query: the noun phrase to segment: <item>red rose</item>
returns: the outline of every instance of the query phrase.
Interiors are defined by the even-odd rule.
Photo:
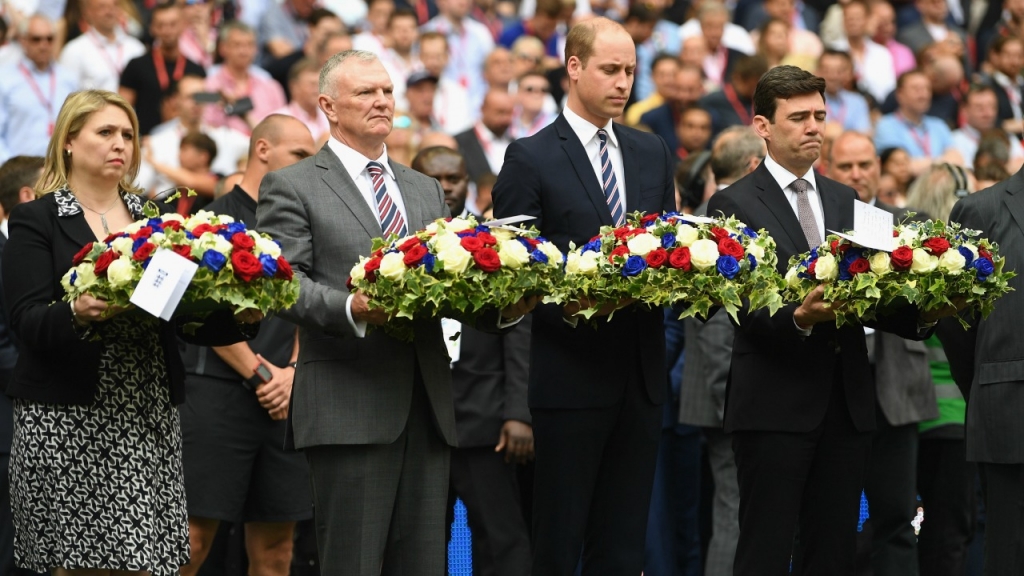
[[[500,258],[497,252],[490,248],[482,248],[472,253],[477,267],[487,273],[493,273],[501,268]]]
[[[922,247],[929,251],[933,255],[937,257],[949,250],[950,246],[949,242],[945,238],[937,237],[931,237],[922,242]]]
[[[628,246],[624,245],[620,245],[614,249],[609,256],[609,260],[613,265],[615,262],[615,257],[620,256],[624,258],[629,254],[629,250]]]
[[[192,234],[197,238],[201,236],[206,232],[210,232],[215,233],[217,228],[208,223],[204,223],[197,226],[192,230]]]
[[[601,238],[601,236],[599,235],[595,235],[595,236],[591,238],[589,242],[592,242]]]
[[[830,245],[831,251],[833,255],[845,253],[849,249],[850,245],[849,244],[841,243],[843,241],[837,240],[833,240]]]
[[[378,259],[383,257],[383,249],[378,249],[371,254],[371,258],[378,258]]]
[[[471,253],[479,251],[485,247],[483,243],[479,238],[471,236],[466,236],[461,239],[460,243],[463,248]]]
[[[152,227],[148,226],[144,226],[134,233],[130,235],[132,240],[136,240],[140,238],[148,238],[152,236],[153,231]]]
[[[98,257],[95,262],[94,271],[97,276],[104,274],[109,266],[117,257],[115,253],[111,250],[107,250]]]
[[[893,236],[894,238],[898,238],[899,237],[899,233],[897,230],[893,230]]]
[[[423,256],[427,254],[428,250],[420,244],[413,247],[406,252],[403,258],[403,261],[406,266],[411,267],[419,264],[422,260]]]
[[[865,258],[861,257],[856,259],[849,264],[848,271],[853,275],[854,275],[866,272],[870,269],[870,265],[869,261]]]
[[[163,222],[162,226],[164,230],[172,230],[176,231],[181,230],[182,226],[181,222],[174,220],[169,220]]]
[[[729,232],[721,227],[714,227],[710,230],[715,239],[718,241],[729,237]]]
[[[650,268],[660,268],[668,261],[669,257],[667,251],[663,248],[658,248],[648,253],[646,259]]]
[[[669,254],[669,263],[672,268],[680,269],[688,272],[691,268],[691,257],[689,247],[682,247],[674,250]]]
[[[745,253],[743,246],[738,242],[731,238],[723,238],[718,241],[718,249],[720,254],[731,256],[738,261],[744,257]]]
[[[486,246],[496,246],[498,242],[494,236],[487,232],[480,232],[476,237]]]
[[[366,262],[364,266],[364,271],[368,274],[374,272],[380,268],[381,257],[375,256]]]
[[[110,233],[104,240],[105,243],[108,243],[112,241],[117,238],[121,237],[123,233]]]
[[[893,251],[891,255],[891,263],[894,270],[900,271],[909,269],[913,260],[913,250],[907,246],[900,246]]]
[[[398,248],[400,252],[406,253],[414,247],[420,245],[421,245],[421,241],[416,237],[411,237],[401,244]]]
[[[247,234],[243,232],[237,232],[231,236],[231,242],[235,250],[250,251],[255,245],[255,241]]]
[[[92,243],[85,245],[73,258],[72,263],[75,267],[82,262],[92,249]]]
[[[645,216],[641,219],[641,223],[645,225],[655,221],[658,218],[659,214],[655,213],[651,214],[649,214]]]
[[[993,257],[991,252],[987,249],[980,246],[978,252],[980,257],[984,258],[991,262],[993,261]]]
[[[172,251],[177,254],[183,257],[191,259],[191,247],[188,245],[172,245]]]
[[[277,257],[277,262],[278,268],[275,277],[284,279],[288,281],[293,280],[293,271],[289,263],[281,256]]]
[[[534,238],[527,237],[523,237],[523,240],[527,242],[527,244],[529,244],[531,248],[537,248],[538,245],[539,247],[540,242]]]
[[[231,262],[236,276],[246,282],[250,282],[262,275],[262,265],[258,258],[250,252],[242,250],[235,250],[231,256]]]
[[[354,290],[355,288],[353,281],[351,276],[349,276],[346,281],[346,287],[350,292]]]
[[[811,276],[815,275],[816,264],[817,260],[813,260],[815,261],[811,261],[807,267],[807,274]]]
[[[144,242],[133,254],[133,259],[137,261],[144,261],[149,258],[156,249],[156,245],[151,242]]]
[[[614,237],[620,241],[624,241],[629,238],[629,234],[632,229],[627,225],[613,230]]]

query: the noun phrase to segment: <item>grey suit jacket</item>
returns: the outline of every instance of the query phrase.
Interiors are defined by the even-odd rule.
[[[358,257],[369,255],[372,238],[383,236],[379,221],[334,153],[325,145],[317,155],[265,176],[260,187],[260,200],[257,212],[258,228],[281,242],[284,256],[292,265],[302,285],[298,304],[280,314],[299,326],[300,349],[291,405],[292,430],[296,448],[329,444],[386,444],[395,441],[404,429],[410,410],[414,381],[417,371],[425,386],[440,437],[451,446],[457,444],[449,362],[439,320],[416,320],[413,343],[400,342],[378,330],[356,338],[346,316],[347,278]],[[438,182],[401,165],[391,162],[406,209],[410,232],[449,214]]]

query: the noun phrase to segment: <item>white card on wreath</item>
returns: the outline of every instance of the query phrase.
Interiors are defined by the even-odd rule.
[[[828,231],[863,247],[890,252],[894,249],[893,236],[894,214],[863,202],[854,200],[854,229],[850,234],[846,234],[830,230]]]
[[[196,263],[170,250],[160,248],[152,256],[149,264],[132,294],[130,301],[141,309],[164,320],[170,320],[174,311],[180,302],[198,267]]]

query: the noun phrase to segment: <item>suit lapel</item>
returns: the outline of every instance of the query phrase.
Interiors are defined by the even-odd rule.
[[[1018,227],[1024,232],[1024,176],[1021,171],[1017,171],[1007,183],[1007,193],[1004,199],[1004,203],[1007,207]]]
[[[622,153],[625,180],[626,206],[628,211],[643,211],[640,199],[640,188],[639,159],[636,152],[634,139],[617,125],[612,125],[618,139]]]
[[[796,253],[800,253],[810,249],[805,238],[799,221],[783,191],[762,162],[755,171],[754,176],[755,185],[760,189],[759,199],[774,216],[781,225]],[[775,238],[776,242],[780,242],[780,238]]]
[[[559,115],[555,122],[555,127],[559,137],[562,141],[562,148],[568,157],[577,176],[584,188],[588,197],[594,206],[603,225],[613,225],[611,213],[606,201],[604,194],[593,167],[587,156],[585,149],[563,115]]]
[[[331,189],[356,217],[360,224],[371,238],[376,238],[384,235],[378,219],[366,202],[341,162],[326,143],[315,157],[316,166],[322,169],[321,177],[325,184]]]
[[[86,245],[98,241],[86,220],[83,212],[77,215],[73,216],[58,217],[57,220],[62,232],[68,237],[77,245],[83,247]]]

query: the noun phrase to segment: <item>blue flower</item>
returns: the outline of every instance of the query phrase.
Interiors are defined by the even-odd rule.
[[[460,238],[467,237],[471,236],[475,237],[478,233],[477,230],[471,229],[460,231],[455,234]]]
[[[190,231],[185,230],[185,237],[189,240],[194,240],[195,238],[194,234]]]
[[[151,218],[146,222],[146,226],[150,226],[150,227],[154,228],[154,231],[163,229],[163,221],[158,218]]]
[[[816,260],[818,257],[818,247],[815,247],[810,250],[810,260]]]
[[[528,252],[534,250],[534,247],[522,237],[517,237],[516,240],[517,240],[526,248]]]
[[[479,233],[489,233],[490,231],[490,227],[486,225],[478,225],[475,230]]]
[[[733,279],[740,271],[739,263],[733,256],[723,255],[718,258],[716,265],[716,267],[719,273],[728,279]]]
[[[542,237],[543,236],[538,236],[536,239],[538,242],[543,243],[547,242],[546,238]]]
[[[267,254],[262,254],[259,258],[262,265],[264,276],[272,278],[277,273],[278,267],[276,259]]]
[[[421,262],[421,266],[426,269],[428,274],[432,274],[435,264],[435,257],[432,253],[428,253],[423,256]]]
[[[549,260],[546,254],[538,249],[530,253],[531,259],[535,262],[541,263],[543,264],[548,263]]]
[[[140,237],[133,242],[132,249],[133,253],[138,250],[141,246],[149,241],[149,239]]]
[[[74,286],[77,279],[77,271],[72,271],[70,278],[70,286]]]
[[[142,267],[144,270],[147,269],[152,259],[152,257],[149,257],[142,263]]]
[[[971,264],[977,272],[977,278],[979,282],[984,282],[994,271],[993,264],[986,258],[978,258]]]
[[[626,261],[621,273],[625,277],[630,277],[635,276],[643,272],[647,267],[647,263],[643,257],[636,255],[631,255]]]
[[[246,226],[241,222],[235,222],[228,224],[226,229],[232,237],[236,233],[242,232],[243,233],[247,232]]]
[[[745,235],[751,238],[755,238],[755,240],[758,236],[757,232],[752,229],[753,228],[748,227],[744,227],[742,231]]]
[[[757,265],[757,261],[755,257],[751,254],[747,254],[747,258],[750,265],[750,270],[752,271],[756,269]]]
[[[601,250],[601,239],[596,239],[589,242],[584,245],[582,251],[584,253],[589,251],[600,252]]]
[[[974,260],[974,256],[971,250],[964,246],[958,247],[958,252],[964,257],[965,261],[965,267],[970,267]]]
[[[668,232],[661,236],[661,244],[663,248],[668,249],[672,248],[676,242],[676,237],[674,233]]]
[[[863,256],[863,249],[859,248],[851,247],[846,252],[842,260],[842,261],[848,265]]]
[[[226,257],[222,254],[213,249],[209,249],[204,252],[201,262],[201,265],[209,269],[215,273],[220,271],[226,263]]]

